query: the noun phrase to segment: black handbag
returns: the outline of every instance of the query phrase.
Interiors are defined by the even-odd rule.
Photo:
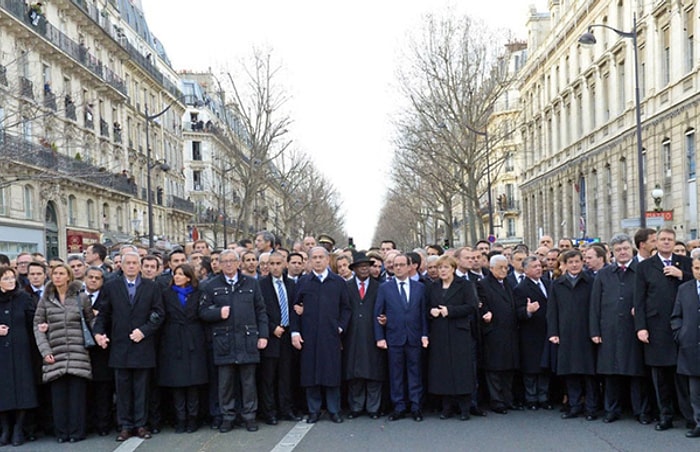
[[[79,311],[81,319],[81,327],[84,340],[84,347],[87,349],[95,347],[97,345],[93,335],[86,321],[83,310],[83,306],[79,305]]]

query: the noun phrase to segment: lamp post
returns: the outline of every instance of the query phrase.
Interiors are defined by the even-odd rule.
[[[645,192],[642,135],[641,113],[639,79],[638,50],[637,40],[638,36],[636,13],[633,16],[633,27],[632,31],[626,32],[604,24],[595,24],[589,25],[586,33],[582,34],[578,41],[582,45],[592,45],[596,43],[596,39],[592,32],[593,27],[601,27],[611,30],[621,37],[628,39],[632,39],[633,45],[634,64],[635,74],[635,99],[636,121],[636,131],[639,189],[639,202],[640,228],[646,228]]]
[[[655,212],[660,212],[663,210],[661,206],[661,204],[664,194],[664,192],[660,185],[657,183],[651,193],[651,195],[654,201],[655,206],[654,209]]]
[[[153,167],[151,160],[151,153],[149,129],[150,121],[156,119],[166,113],[177,101],[182,100],[179,98],[174,100],[164,109],[158,113],[153,115],[148,115],[148,105],[144,104],[144,114],[146,121],[145,127],[146,141],[147,173],[147,205],[148,227],[148,231],[149,249],[154,247],[153,230],[153,206],[152,183],[151,171]],[[167,164],[163,163],[163,169],[167,171]]]
[[[487,195],[488,208],[489,226],[489,236],[495,236],[494,231],[493,211],[492,194],[492,186],[490,168],[490,151],[488,130],[479,131],[464,123],[465,128],[476,135],[484,137],[485,142],[486,156],[487,185],[488,194]]]

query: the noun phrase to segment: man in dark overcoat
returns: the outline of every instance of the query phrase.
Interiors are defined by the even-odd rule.
[[[652,378],[660,414],[660,420],[655,429],[661,431],[673,428],[674,397],[677,396],[680,410],[687,422],[692,422],[692,411],[688,398],[688,383],[685,377],[676,373],[677,347],[674,342],[670,324],[670,319],[679,285],[692,278],[690,258],[672,253],[675,242],[675,231],[671,229],[661,229],[656,237],[657,254],[642,261],[637,266],[634,298],[635,324],[638,339],[644,344],[644,356],[645,364],[651,367]]]
[[[301,365],[301,386],[305,388],[309,415],[306,423],[315,423],[319,420],[323,393],[325,391],[326,405],[332,421],[336,423],[342,422],[340,411],[340,391],[342,366],[341,335],[347,330],[351,315],[348,288],[345,280],[329,270],[329,254],[325,247],[312,247],[309,258],[311,262],[312,271],[298,281],[294,304],[302,308],[301,315],[296,312],[291,316],[292,328],[292,342],[295,348],[301,351],[300,361]]]
[[[575,418],[585,412],[582,399],[585,395],[585,410],[586,420],[597,420],[598,398],[598,390],[595,375],[595,350],[589,331],[590,296],[592,287],[592,278],[583,271],[582,253],[576,249],[571,249],[564,252],[563,258],[567,272],[552,282],[547,305],[547,324],[549,341],[554,344],[558,344],[557,361],[557,375],[564,376],[569,402],[569,411],[561,415],[563,419]]]
[[[259,374],[261,400],[263,416],[269,425],[276,425],[279,419],[294,421],[301,419],[293,413],[292,380],[292,371],[294,351],[291,341],[290,315],[295,294],[295,283],[285,276],[285,258],[280,252],[273,252],[269,258],[269,264],[270,274],[259,280],[268,318],[269,339],[267,347],[261,351],[261,362]]]
[[[126,252],[122,258],[122,275],[108,281],[103,287],[103,298],[94,328],[96,342],[103,348],[110,348],[109,366],[115,369],[115,378],[118,422],[121,430],[116,440],[125,441],[135,432],[141,439],[147,439],[152,436],[146,428],[148,401],[147,391],[150,372],[156,365],[156,350],[154,336],[164,320],[164,311],[160,286],[153,281],[140,277],[140,258],[137,252]]]
[[[539,408],[552,409],[549,400],[549,360],[552,346],[547,339],[546,317],[548,294],[548,284],[542,279],[542,264],[537,256],[527,256],[522,262],[523,271],[526,277],[515,288],[513,293],[518,321],[520,364],[525,390],[525,399],[529,409],[534,410]]]
[[[677,362],[677,372],[687,377],[689,386],[689,398],[693,413],[694,427],[686,433],[687,438],[700,438],[700,295],[700,258],[695,257],[692,261],[693,280],[686,282],[679,287],[671,317],[671,326],[675,340],[679,347]]]
[[[236,392],[236,383],[240,382],[240,415],[245,422],[246,429],[251,432],[259,430],[255,420],[258,405],[256,379],[256,367],[260,360],[259,350],[267,347],[268,329],[268,319],[263,298],[258,282],[255,278],[246,276],[239,272],[240,258],[234,250],[225,250],[220,254],[221,273],[209,281],[201,290],[199,313],[201,319],[211,325],[212,342],[214,363],[218,371],[218,391],[222,420],[219,431],[225,433],[231,430],[237,414]]]
[[[379,284],[376,280],[370,277],[371,260],[363,253],[358,253],[350,267],[355,275],[347,283],[352,316],[343,340],[343,377],[348,383],[348,400],[350,411],[348,418],[358,417],[365,408],[371,419],[378,419],[382,394],[382,386],[386,379],[387,369],[387,361],[386,351],[377,348],[374,338],[374,310]]]
[[[634,324],[633,308],[634,286],[638,262],[633,259],[633,249],[632,240],[627,234],[616,234],[610,242],[616,262],[599,270],[593,284],[590,311],[590,334],[593,341],[597,346],[597,374],[605,376],[604,406],[605,410],[604,422],[609,423],[615,421],[621,417],[623,393],[628,389],[634,416],[643,423],[649,423],[649,406],[645,385],[642,343],[637,340]]]
[[[488,276],[477,282],[478,299],[481,304],[482,322],[481,330],[484,349],[484,366],[492,411],[501,414],[506,414],[513,404],[512,386],[514,373],[519,367],[519,358],[517,321],[511,286],[505,281],[508,274],[508,259],[502,255],[491,256]]]

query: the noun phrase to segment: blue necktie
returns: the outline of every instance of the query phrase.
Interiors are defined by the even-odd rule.
[[[278,298],[280,308],[281,316],[281,326],[287,327],[289,324],[288,302],[287,297],[282,281],[278,279],[275,281],[277,286]]]
[[[405,285],[405,282],[401,282],[399,283],[400,287],[400,293],[405,303],[408,304],[409,300],[408,300],[404,285]]]
[[[672,260],[664,259],[663,262],[664,262],[664,266],[671,266],[672,264]]]
[[[135,296],[135,283],[128,282],[127,285],[130,303],[131,304],[133,305]]]

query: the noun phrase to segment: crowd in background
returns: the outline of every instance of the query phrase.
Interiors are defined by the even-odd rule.
[[[582,418],[613,423],[627,413],[660,431],[671,429],[678,418],[687,428],[686,437],[700,436],[700,241],[678,242],[672,229],[641,229],[632,237],[618,233],[606,243],[580,243],[564,238],[556,243],[546,235],[533,247],[479,241],[472,247],[445,249],[437,244],[400,252],[390,239],[371,249],[337,248],[331,236],[307,237],[286,249],[266,230],[219,251],[202,239],[167,253],[127,244],[112,252],[101,244],[92,244],[83,252],[47,262],[40,253],[20,253],[14,260],[0,254],[0,365],[6,375],[0,388],[0,445],[20,445],[41,435],[54,435],[59,443],[82,441],[91,432],[104,436],[118,431],[117,442],[136,436],[147,439],[169,425],[178,433],[197,431],[204,422],[225,434],[237,426],[254,433],[260,421],[272,426],[284,421],[318,422],[325,410],[333,423],[358,417],[423,420],[424,412],[435,412],[442,419],[505,414],[512,410],[561,410],[563,419]]]

